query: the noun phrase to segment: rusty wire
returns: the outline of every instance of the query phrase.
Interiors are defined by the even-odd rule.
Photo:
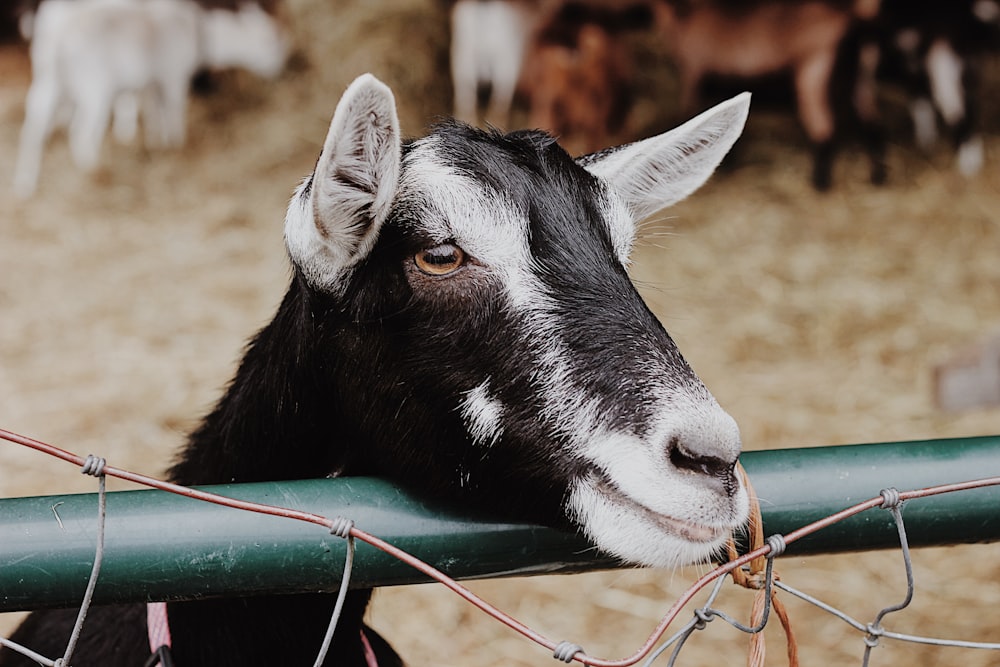
[[[104,499],[104,476],[110,476],[190,498],[237,509],[321,525],[334,534],[348,540],[348,561],[345,565],[345,581],[349,579],[353,540],[360,540],[394,557],[441,584],[489,616],[551,652],[556,659],[597,667],[630,667],[645,659],[644,667],[650,665],[670,647],[674,647],[668,665],[674,664],[686,640],[696,631],[704,629],[711,620],[718,617],[752,637],[750,665],[763,664],[763,645],[755,639],[766,625],[770,608],[775,608],[788,635],[790,664],[795,666],[794,643],[786,613],[775,605],[776,588],[798,597],[836,616],[864,634],[866,647],[862,664],[867,666],[872,648],[883,638],[944,646],[1000,650],[1000,643],[972,642],[912,636],[885,630],[880,624],[883,617],[908,605],[914,589],[910,552],[899,507],[902,501],[990,486],[1000,486],[1000,476],[900,492],[894,489],[884,489],[876,496],[783,535],[773,535],[764,540],[756,502],[756,526],[752,525],[751,550],[740,556],[732,550],[728,561],[701,576],[673,603],[642,645],[630,656],[619,659],[605,659],[587,655],[579,645],[566,641],[556,642],[499,609],[441,571],[393,545],[356,527],[351,520],[340,517],[331,518],[304,511],[236,499],[182,486],[111,466],[94,456],[83,457],[35,439],[0,429],[0,438],[35,450],[81,467],[81,472],[99,477],[99,498]],[[778,580],[773,571],[773,561],[784,552],[785,546],[854,515],[879,507],[890,510],[897,525],[907,574],[908,587],[904,601],[881,610],[871,623],[862,624],[841,611]],[[93,569],[74,633],[62,658],[51,660],[0,636],[0,643],[46,667],[69,667],[75,639],[85,618],[99,573],[103,549],[104,503],[98,516],[101,532]],[[728,573],[739,584],[762,591],[751,615],[751,626],[746,626],[711,606],[720,591],[723,579]],[[714,587],[706,604],[694,611],[694,619],[657,647],[669,627],[694,596],[714,582]],[[339,615],[336,609],[327,632],[331,637]],[[316,664],[322,663],[328,642],[324,641]],[[750,489],[749,481],[741,470]]]

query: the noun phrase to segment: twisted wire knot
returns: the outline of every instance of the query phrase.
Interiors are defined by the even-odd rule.
[[[578,653],[583,652],[583,648],[579,645],[566,641],[561,641],[555,648],[553,654],[554,658],[563,662],[568,663],[572,662],[574,656]]]
[[[330,528],[330,533],[341,538],[346,539],[350,538],[350,533],[355,524],[353,520],[339,516],[332,520]]]
[[[86,458],[81,468],[81,474],[90,475],[96,477],[100,477],[104,474],[104,470],[106,466],[106,460],[102,457],[98,457],[90,453]]]
[[[707,624],[713,620],[716,614],[704,608],[698,608],[693,612],[698,621],[696,625],[697,630],[701,630],[705,628]]]
[[[768,555],[769,558],[775,558],[783,555],[787,547],[784,537],[780,534],[773,534],[766,539],[766,544],[770,547],[770,551]]]
[[[880,491],[880,495],[883,499],[882,508],[889,510],[897,508],[901,505],[901,496],[899,491],[894,488],[887,488]]]
[[[867,646],[873,648],[879,646],[879,639],[885,632],[883,628],[877,623],[867,624],[866,629],[867,635],[864,641]]]

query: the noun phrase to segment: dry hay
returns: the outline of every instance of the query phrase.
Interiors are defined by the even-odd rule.
[[[105,146],[104,169],[91,178],[69,166],[64,136],[49,143],[39,195],[28,203],[15,202],[0,187],[0,425],[82,452],[97,452],[121,467],[161,472],[193,423],[218,396],[248,335],[271,315],[288,279],[280,238],[284,204],[294,184],[311,168],[339,93],[356,73],[372,70],[391,84],[399,96],[404,132],[415,134],[450,105],[446,63],[447,25],[441,6],[429,0],[379,3],[288,0],[301,52],[297,66],[274,85],[233,74],[222,78],[221,94],[193,101],[189,146],[176,153],[150,153],[136,147]],[[995,130],[987,140],[987,171],[970,181],[953,174],[947,152],[922,157],[903,144],[892,148],[891,184],[880,190],[867,185],[861,153],[849,150],[837,163],[835,192],[820,196],[807,186],[809,161],[791,115],[756,111],[735,160],[697,196],[645,225],[633,272],[644,293],[706,383],[739,421],[750,449],[1000,433],[1000,413],[984,411],[953,415],[934,410],[929,371],[953,350],[1000,329],[1000,141]],[[630,653],[696,571],[636,571],[474,584],[491,599],[556,639],[573,639],[595,654],[616,657]],[[380,591],[371,616],[413,664],[548,664],[549,657],[435,586]],[[917,554],[917,601],[892,627],[899,630],[998,641],[991,611],[1000,600],[996,546],[924,550]],[[786,558],[779,563],[785,577],[865,618],[901,596],[903,576],[897,552],[828,558]],[[92,489],[92,485],[55,462],[4,445],[0,496]],[[862,642],[834,621],[792,602],[791,610],[803,640],[804,664],[857,664]],[[7,46],[0,55],[1,184],[9,184],[28,75],[23,49]],[[715,626],[686,651],[684,664],[734,664],[744,660],[744,639]],[[995,654],[880,647],[875,664],[996,664]],[[658,102],[671,87],[647,70],[633,127],[654,128],[672,109]],[[733,592],[734,610],[749,609],[749,597]],[[780,640],[773,637],[770,663],[781,664]],[[996,94],[984,101],[996,116]]]

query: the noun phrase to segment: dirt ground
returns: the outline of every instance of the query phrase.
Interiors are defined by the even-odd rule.
[[[275,83],[233,73],[220,77],[217,93],[192,101],[189,144],[181,151],[160,153],[106,142],[100,172],[88,177],[69,164],[65,136],[57,135],[45,151],[41,188],[32,200],[20,203],[8,194],[29,71],[24,47],[8,44],[0,52],[0,426],[83,453],[96,452],[119,466],[158,475],[198,418],[220,394],[249,335],[268,320],[286,286],[288,270],[282,247],[282,218],[291,189],[311,169],[339,94],[356,74],[372,70],[396,90],[404,132],[415,136],[450,107],[446,18],[434,0],[356,1],[288,0],[288,17],[300,51],[289,71]],[[947,148],[926,156],[911,148],[905,123],[894,129],[888,186],[867,185],[865,160],[856,148],[847,148],[837,161],[834,191],[821,195],[808,188],[809,158],[790,114],[756,109],[732,161],[698,195],[644,224],[633,276],[708,388],[739,421],[747,449],[999,434],[1000,410],[940,413],[931,399],[931,368],[960,348],[1000,330],[1000,99],[995,76],[981,103],[988,127],[986,169],[971,180],[955,174]],[[548,636],[580,643],[592,654],[616,659],[631,654],[699,570],[629,571],[473,584],[475,589]],[[486,618],[438,586],[421,586],[379,591],[370,615],[412,665],[552,665],[548,654]],[[917,600],[889,626],[896,631],[998,642],[994,610],[1000,602],[1000,552],[995,544],[919,551],[916,555]],[[865,620],[902,597],[904,579],[898,551],[835,557],[784,558],[777,565],[785,579]],[[795,601],[789,604],[805,665],[859,664],[864,647],[861,636],[836,620]],[[91,490],[93,485],[63,464],[0,443],[0,496]],[[673,112],[670,83],[654,45],[644,44],[647,65],[639,75],[642,93],[630,126],[635,133],[662,130]],[[885,644],[874,651],[873,665],[996,665],[996,653]],[[686,648],[678,665],[740,664],[746,660],[745,638],[718,622]],[[750,595],[734,589],[724,597],[734,614],[748,614]],[[780,635],[770,633],[769,664],[783,664]],[[18,616],[0,616],[0,632],[8,631]]]

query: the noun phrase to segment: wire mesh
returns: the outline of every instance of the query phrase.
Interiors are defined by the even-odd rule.
[[[789,664],[797,665],[796,643],[788,616],[776,593],[780,591],[809,603],[857,631],[862,640],[860,663],[866,667],[883,639],[936,646],[1000,651],[1000,642],[980,642],[901,633],[888,630],[883,622],[888,616],[906,609],[914,598],[916,587],[911,554],[902,508],[904,503],[947,493],[956,493],[1000,484],[1000,476],[905,491],[889,488],[880,490],[878,495],[783,535],[776,534],[764,539],[758,504],[750,525],[750,551],[739,556],[731,546],[730,560],[704,574],[673,603],[645,642],[626,658],[608,659],[588,655],[579,643],[552,640],[499,609],[441,571],[385,541],[357,527],[351,519],[339,516],[332,518],[299,510],[234,499],[177,485],[108,465],[105,459],[91,455],[84,458],[54,446],[0,429],[0,439],[26,446],[80,467],[81,473],[97,477],[98,491],[97,541],[92,569],[76,620],[62,656],[51,659],[0,635],[0,646],[19,653],[45,667],[70,667],[76,644],[90,608],[105,552],[106,476],[111,476],[184,496],[237,509],[316,524],[347,541],[346,557],[337,602],[313,666],[323,665],[335,631],[352,574],[355,540],[360,540],[383,551],[438,582],[481,611],[551,653],[554,659],[567,663],[577,662],[595,667],[630,667],[634,665],[677,664],[686,643],[696,632],[705,631],[716,618],[751,637],[748,665],[763,665],[763,631],[776,611],[787,636]],[[890,513],[897,529],[902,562],[906,577],[906,589],[902,601],[884,606],[868,623],[859,621],[840,609],[780,580],[773,565],[789,544],[860,513],[879,509]],[[757,589],[750,625],[745,625],[715,605],[727,574],[744,587]],[[706,603],[693,610],[691,618],[665,639],[666,633],[700,590],[711,588]],[[155,664],[155,653],[149,664]]]

